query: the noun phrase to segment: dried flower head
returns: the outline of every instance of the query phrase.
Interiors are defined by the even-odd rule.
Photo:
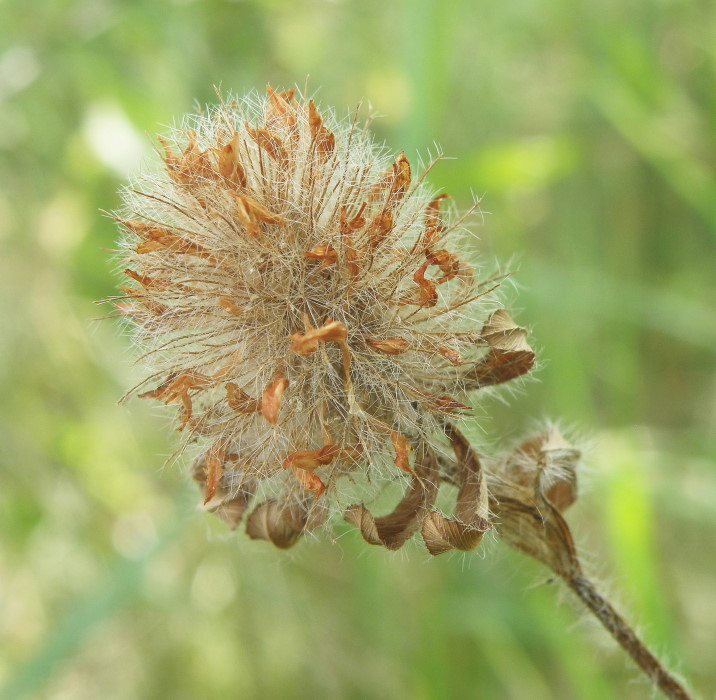
[[[513,379],[531,369],[534,359],[523,329],[516,326],[505,309],[489,308],[489,293],[499,280],[478,280],[470,263],[454,249],[455,232],[462,225],[440,209],[446,194],[436,195],[413,170],[405,155],[389,156],[354,119],[341,120],[287,91],[268,89],[266,97],[223,103],[161,139],[164,173],[145,177],[124,193],[125,211],[114,215],[124,231],[122,259],[128,281],[115,305],[134,325],[152,371],[140,388],[140,396],[178,406],[178,428],[200,451],[192,469],[207,508],[235,527],[249,507],[247,532],[285,549],[320,524],[336,506],[368,542],[396,549],[419,529],[431,553],[476,547],[488,525],[488,494],[479,461],[455,426],[469,410],[468,392]],[[375,518],[363,504],[396,479],[405,482],[403,498],[391,514]],[[433,506],[441,479],[458,487],[454,516],[442,515]],[[458,458],[452,461],[437,453],[436,436],[446,434]]]

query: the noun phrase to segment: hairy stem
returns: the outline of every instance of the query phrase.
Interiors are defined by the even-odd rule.
[[[599,620],[605,628],[663,693],[667,697],[674,700],[692,700],[692,697],[683,686],[659,661],[640,639],[635,632],[615,609],[596,589],[591,581],[579,575],[570,576],[565,574],[564,579],[567,584],[583,603]]]

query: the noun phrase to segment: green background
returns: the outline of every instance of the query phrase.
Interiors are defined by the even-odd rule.
[[[0,698],[107,699],[162,698],[405,698],[586,699],[653,697],[603,631],[579,614],[543,569],[490,538],[477,553],[430,558],[416,543],[393,555],[368,546],[346,527],[338,540],[306,541],[287,554],[233,534],[196,509],[198,494],[177,467],[160,469],[176,440],[165,418],[146,402],[114,403],[139,375],[128,340],[92,301],[112,294],[117,280],[108,259],[116,229],[98,210],[118,207],[117,189],[152,153],[152,135],[197,104],[214,100],[214,84],[234,93],[309,83],[323,101],[347,113],[363,98],[381,114],[374,131],[394,149],[425,156],[436,141],[450,157],[430,174],[464,208],[480,195],[485,220],[475,222],[484,258],[519,269],[506,297],[539,352],[540,368],[521,390],[482,401],[472,435],[491,449],[511,445],[543,418],[558,418],[589,447],[580,500],[569,517],[593,573],[639,626],[646,639],[707,696],[716,689],[716,380],[715,375],[716,155],[716,4],[697,0],[443,2],[418,0],[212,2],[95,0],[0,3],[0,461]]]

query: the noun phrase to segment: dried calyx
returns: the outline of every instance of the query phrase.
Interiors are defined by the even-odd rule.
[[[470,408],[469,392],[513,380],[531,370],[535,358],[522,329],[490,297],[500,278],[478,280],[472,266],[453,249],[462,220],[453,221],[441,208],[446,195],[431,192],[402,153],[391,158],[373,143],[366,129],[318,110],[314,102],[268,88],[264,98],[224,103],[160,140],[165,172],[143,178],[124,194],[125,210],[115,216],[124,231],[122,265],[130,282],[115,301],[117,310],[132,322],[152,372],[139,388],[140,396],[178,406],[178,429],[201,450],[192,471],[203,492],[203,505],[234,528],[245,515],[248,534],[284,548],[323,523],[336,506],[369,542],[395,550],[419,530],[432,554],[475,547],[489,525],[488,478],[457,427]],[[396,480],[404,482],[404,494],[391,514],[375,518],[365,504]],[[455,512],[449,518],[433,506],[442,481],[457,489]]]

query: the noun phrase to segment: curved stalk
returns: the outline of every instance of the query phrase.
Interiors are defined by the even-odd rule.
[[[646,646],[620,614],[615,609],[610,602],[599,593],[592,582],[582,576],[563,576],[565,582],[581,601],[599,620],[604,627],[621,646],[667,698],[674,700],[693,700],[691,696],[680,682],[669,672]]]

